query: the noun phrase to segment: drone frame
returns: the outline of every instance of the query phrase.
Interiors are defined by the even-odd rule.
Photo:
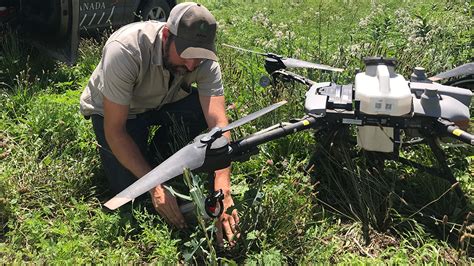
[[[323,129],[327,130],[326,139],[317,139],[324,147],[328,147],[332,142],[335,135],[351,126],[365,126],[390,127],[399,130],[415,129],[424,140],[408,143],[402,143],[397,139],[393,139],[395,150],[390,153],[377,153],[382,160],[396,160],[445,179],[453,185],[458,183],[446,161],[446,157],[437,140],[441,137],[446,136],[474,145],[474,136],[462,130],[452,122],[441,118],[420,115],[408,116],[369,115],[358,111],[358,102],[354,100],[352,86],[346,86],[338,93],[351,92],[351,100],[343,102],[341,107],[336,105],[331,108],[312,110],[301,118],[276,124],[249,136],[233,141],[229,143],[222,133],[244,124],[281,106],[284,102],[277,103],[236,121],[223,128],[214,128],[209,132],[195,138],[194,142],[184,147],[160,165],[105,204],[109,208],[114,209],[137,197],[141,192],[159,184],[152,175],[169,169],[163,169],[162,165],[172,166],[174,161],[184,154],[188,157],[196,156],[198,159],[189,158],[189,167],[184,164],[178,167],[190,168],[191,171],[208,173],[212,179],[214,171],[227,167],[234,161],[246,161],[253,155],[258,153],[258,146],[265,143],[303,130],[312,129],[316,131]],[[399,156],[399,147],[423,143],[427,144],[433,152],[434,156],[438,163],[439,167],[430,167]],[[281,62],[273,57],[266,57],[266,68],[273,80],[292,81],[301,83],[312,89],[316,84],[322,85],[285,69]],[[161,180],[168,180],[182,173],[182,169],[175,169],[172,174],[165,174],[166,178]],[[311,157],[309,166],[315,163],[321,154],[322,151],[315,151]],[[318,101],[327,101],[328,95],[319,94]],[[460,186],[456,186],[456,193],[464,199]],[[146,186],[136,184],[146,182]],[[325,83],[326,87],[332,83]]]

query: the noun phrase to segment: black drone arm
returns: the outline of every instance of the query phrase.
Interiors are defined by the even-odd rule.
[[[243,138],[221,147],[214,147],[208,150],[207,149],[205,160],[202,166],[195,171],[199,172],[210,172],[227,167],[234,161],[245,161],[249,159],[251,155],[258,153],[258,145],[295,133],[306,129],[313,128],[316,126],[318,119],[315,117],[306,117],[291,123],[277,124],[264,130],[260,133]]]
[[[441,130],[439,131],[443,131],[447,132],[449,137],[452,137],[471,145],[474,145],[474,135],[464,131],[457,126],[456,126],[454,122],[440,118],[437,121],[437,127]]]
[[[281,124],[277,127],[268,131],[241,139],[230,144],[232,149],[231,154],[238,154],[247,150],[251,150],[252,148],[264,143],[280,138],[299,131],[315,127],[318,118],[312,117],[307,117],[289,124],[285,125]]]
[[[295,81],[300,83],[304,85],[311,86],[317,83],[305,77],[284,69],[280,69],[271,73],[271,74],[274,79],[277,78],[281,79],[284,81]]]

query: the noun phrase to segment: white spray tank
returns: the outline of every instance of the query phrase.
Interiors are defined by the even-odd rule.
[[[360,102],[359,111],[366,114],[375,115],[403,116],[410,113],[412,109],[412,94],[407,82],[402,75],[395,73],[395,59],[387,59],[380,57],[369,57],[364,59],[366,66],[366,71],[356,75],[355,82],[355,99]],[[376,126],[358,126],[357,131],[357,141],[359,146],[365,150],[383,152],[394,152],[394,129],[387,127],[383,128]]]

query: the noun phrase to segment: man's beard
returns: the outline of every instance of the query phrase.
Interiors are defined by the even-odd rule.
[[[164,67],[174,75],[184,75],[187,73],[191,72],[185,66],[181,65],[176,65],[170,62],[169,55],[170,48],[172,40],[169,37],[166,41],[163,53],[163,61]]]

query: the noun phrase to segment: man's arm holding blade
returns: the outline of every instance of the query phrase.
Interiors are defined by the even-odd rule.
[[[152,169],[141,153],[138,147],[126,130],[126,124],[129,107],[128,105],[121,105],[113,102],[104,97],[104,132],[108,143],[113,153],[123,166],[132,172],[136,177],[140,178],[152,170]],[[153,204],[158,213],[169,223],[174,225],[179,228],[186,227],[184,218],[179,210],[175,197],[166,189],[159,185],[150,191]]]
[[[104,131],[106,139],[113,153],[122,165],[133,173],[136,177],[140,177],[149,172],[151,168],[141,153],[138,147],[128,133],[126,129],[126,125],[129,107],[128,105],[123,105],[115,103],[109,100],[104,96],[103,106],[104,104]]]
[[[219,246],[223,246],[223,236],[225,234],[231,245],[235,244],[234,237],[238,235],[237,226],[239,219],[237,210],[234,210],[230,215],[226,213],[226,209],[234,205],[231,193],[231,188],[230,175],[231,171],[229,166],[227,168],[215,171],[214,189],[215,191],[222,189],[224,196],[224,212],[219,218],[216,225],[217,227],[217,240]],[[200,96],[201,105],[209,128],[218,127],[225,127],[228,123],[225,110],[225,101],[224,96]],[[230,140],[230,132],[225,132],[224,136]]]

